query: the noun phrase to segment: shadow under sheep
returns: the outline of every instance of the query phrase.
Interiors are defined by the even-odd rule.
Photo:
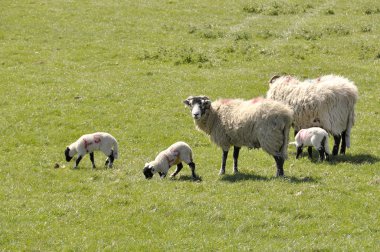
[[[376,156],[369,154],[357,154],[353,155],[349,154],[341,155],[339,154],[335,156],[331,155],[330,154],[330,159],[331,160],[322,162],[325,163],[329,165],[334,165],[338,163],[360,164],[374,164],[379,162],[380,158]],[[312,160],[309,160],[313,163],[323,163],[319,161],[318,160],[318,153],[313,151],[313,155]],[[306,153],[302,153],[304,154],[300,157],[303,158],[308,158]]]
[[[318,179],[317,179],[310,177],[302,177],[300,178],[292,176],[286,176],[286,175],[282,178],[272,177],[268,177],[250,173],[240,173],[232,175],[234,174],[229,175],[229,174],[224,175],[221,179],[222,181],[231,182],[231,183],[249,180],[262,181],[269,181],[277,179],[281,179],[285,181],[287,181],[291,183],[318,183]]]

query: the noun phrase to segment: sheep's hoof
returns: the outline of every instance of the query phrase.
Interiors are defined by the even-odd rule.
[[[237,170],[233,170],[233,173],[234,175],[239,174],[239,171],[236,169]]]
[[[224,175],[225,174],[225,170],[220,170],[219,175]]]

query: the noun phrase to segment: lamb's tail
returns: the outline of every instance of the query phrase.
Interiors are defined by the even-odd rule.
[[[114,139],[113,154],[115,159],[118,159],[118,143],[116,139]]]
[[[352,109],[348,117],[347,124],[346,132],[345,137],[346,145],[348,149],[350,146],[350,138],[351,128],[353,127],[355,119],[355,114],[353,109]]]

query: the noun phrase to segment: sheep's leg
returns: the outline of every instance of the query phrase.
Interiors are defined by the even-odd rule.
[[[191,162],[188,164],[191,169],[193,179],[195,180],[197,177],[195,173],[195,163]]]
[[[339,147],[341,139],[341,136],[339,135],[335,136],[334,134],[334,145],[332,153],[334,156],[338,154]]]
[[[277,169],[277,173],[276,176],[278,177],[282,177],[284,176],[284,172],[283,168],[284,162],[285,161],[283,157],[277,156],[273,156],[276,162]]]
[[[234,164],[232,165],[234,165],[233,168],[233,172],[234,174],[238,173],[238,160],[239,152],[241,148],[241,147],[234,146],[233,159]]]
[[[297,150],[296,159],[298,159],[300,155],[301,153],[302,155],[302,151],[303,145],[299,146],[298,145]]]
[[[74,168],[75,169],[78,167],[80,160],[81,162],[82,156],[79,155],[77,159],[76,160]]]
[[[92,151],[90,154],[90,159],[92,163],[92,167],[93,169],[96,168],[94,158],[94,154]]]
[[[225,173],[226,162],[228,154],[228,150],[226,151],[227,150],[223,150],[222,163],[221,168],[219,174],[220,175],[226,174]]]
[[[109,162],[109,159],[108,156],[105,162],[105,166],[108,166]]]
[[[346,148],[346,131],[343,131],[342,134],[342,143],[341,145],[340,154],[345,154]]]
[[[180,172],[183,167],[183,165],[184,164],[180,163],[178,165],[177,163],[177,167],[174,173],[171,174],[170,177],[174,177]]]
[[[311,160],[312,158],[312,146],[309,146],[308,149],[308,156]]]

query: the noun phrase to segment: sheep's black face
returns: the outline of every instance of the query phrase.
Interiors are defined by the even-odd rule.
[[[205,96],[200,96],[196,97],[190,96],[184,102],[184,104],[191,108],[192,116],[195,120],[198,120],[205,114],[206,110],[210,108],[211,102],[209,98]]]
[[[66,161],[68,162],[74,157],[70,157],[69,153],[70,151],[69,147],[67,147],[64,153],[66,158]]]
[[[144,174],[146,179],[150,179],[154,176],[153,175],[152,171],[150,167],[144,167],[143,171],[143,175]]]

